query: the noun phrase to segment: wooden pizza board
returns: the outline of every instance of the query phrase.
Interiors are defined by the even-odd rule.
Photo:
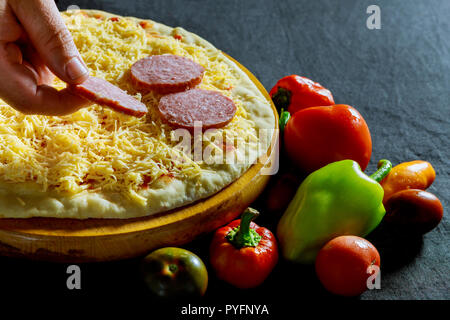
[[[0,219],[0,255],[58,262],[77,262],[106,261],[130,258],[144,255],[154,249],[167,246],[178,246],[188,243],[198,236],[212,231],[238,217],[242,211],[252,203],[263,190],[271,176],[261,173],[264,167],[268,167],[271,162],[276,160],[277,152],[276,147],[272,147],[237,180],[211,197],[172,211],[140,218],[124,219],[89,219],[83,220],[50,218],[6,219]],[[235,60],[227,56],[239,66],[250,78],[264,95],[271,103],[275,118],[275,129],[271,146],[275,146],[278,139],[278,114],[267,92],[260,82],[244,67]]]

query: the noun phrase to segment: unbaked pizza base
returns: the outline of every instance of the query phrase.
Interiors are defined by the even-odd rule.
[[[196,35],[181,28],[172,28],[153,21],[127,17],[138,22],[147,21],[152,25],[152,30],[166,36],[181,35],[184,43],[193,44],[206,48],[208,52],[227,64],[239,78],[239,84],[233,88],[233,94],[239,95],[244,102],[244,107],[251,117],[255,124],[255,129],[266,129],[269,134],[259,149],[249,148],[246,152],[247,162],[239,164],[228,164],[214,165],[202,172],[201,177],[196,179],[187,178],[182,180],[176,178],[168,179],[161,179],[145,190],[140,191],[139,195],[147,198],[147,204],[143,206],[131,203],[117,193],[93,192],[83,192],[73,195],[64,195],[54,192],[41,192],[39,186],[31,182],[11,184],[12,183],[0,183],[0,217],[11,218],[46,217],[83,219],[90,218],[134,218],[153,214],[184,206],[212,195],[224,188],[244,173],[269,147],[275,125],[275,118],[269,102],[245,73],[232,61],[210,43]],[[81,10],[90,16],[119,17],[106,12],[95,10]]]

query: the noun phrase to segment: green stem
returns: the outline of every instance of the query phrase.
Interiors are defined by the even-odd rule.
[[[378,170],[369,177],[378,182],[380,182],[385,178],[392,168],[392,164],[389,160],[383,159],[379,161],[378,166]]]
[[[244,212],[241,217],[240,225],[228,233],[225,237],[238,249],[245,247],[255,247],[260,243],[261,237],[255,230],[250,228],[251,222],[259,215],[258,211],[252,208],[247,208]]]
[[[291,117],[290,113],[288,111],[284,111],[284,109],[282,108],[280,113],[279,124],[280,131],[283,132],[287,123]]]

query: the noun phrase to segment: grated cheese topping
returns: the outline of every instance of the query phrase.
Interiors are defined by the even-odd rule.
[[[138,205],[146,205],[146,198],[139,193],[163,176],[180,178],[200,176],[203,170],[214,170],[214,166],[205,164],[204,160],[194,161],[191,154],[186,154],[175,147],[179,141],[172,141],[174,131],[160,119],[156,109],[160,96],[153,93],[142,95],[134,90],[129,79],[129,69],[134,62],[149,55],[170,53],[190,58],[206,68],[200,88],[220,91],[234,101],[237,107],[236,115],[231,123],[204,138],[203,147],[213,146],[216,154],[224,153],[222,146],[216,144],[217,137],[225,134],[235,141],[236,149],[249,143],[257,143],[257,138],[254,124],[248,115],[239,96],[233,93],[233,88],[239,81],[238,77],[229,66],[203,47],[181,41],[179,36],[164,36],[141,26],[136,20],[125,18],[113,19],[100,19],[80,13],[67,14],[63,16],[79,50],[92,75],[106,80],[118,86],[146,104],[149,110],[148,115],[142,118],[128,116],[94,104],[68,116],[56,117],[36,115],[25,115],[15,110],[0,99],[0,181],[7,183],[34,182],[44,192],[50,191],[71,195],[83,192],[116,192]],[[57,79],[54,85],[58,88],[64,88],[65,84]]]

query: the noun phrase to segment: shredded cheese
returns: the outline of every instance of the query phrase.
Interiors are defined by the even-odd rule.
[[[198,176],[202,171],[212,169],[200,161],[195,162],[192,157],[174,148],[178,141],[171,141],[172,129],[161,121],[155,110],[160,97],[152,93],[142,95],[134,90],[129,80],[129,68],[136,61],[149,55],[170,53],[190,58],[204,66],[206,71],[200,87],[206,89],[217,90],[233,99],[237,106],[237,112],[232,122],[212,135],[205,137],[204,146],[215,145],[215,152],[225,152],[213,143],[217,137],[225,134],[235,140],[236,146],[257,140],[254,125],[248,116],[239,97],[233,96],[232,89],[238,79],[228,65],[220,61],[203,47],[184,43],[177,38],[159,35],[148,31],[134,20],[123,18],[117,20],[99,19],[78,13],[64,15],[65,21],[84,60],[93,75],[107,80],[125,90],[147,105],[149,112],[146,117],[140,118],[128,116],[94,104],[68,116],[54,117],[21,114],[0,100],[0,180],[7,183],[34,182],[44,191],[50,190],[71,195],[83,192],[118,192],[133,202],[145,205],[147,200],[138,193],[165,175],[180,178]],[[57,79],[54,85],[61,89],[66,85]]]

